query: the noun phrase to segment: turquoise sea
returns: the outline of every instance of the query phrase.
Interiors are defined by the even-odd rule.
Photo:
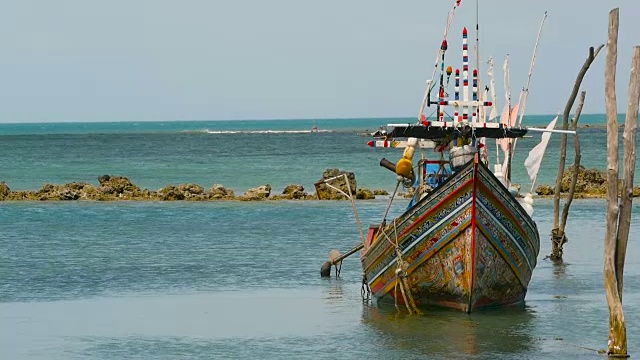
[[[607,348],[608,314],[602,277],[605,204],[604,200],[574,200],[568,224],[564,266],[556,266],[543,258],[551,251],[548,236],[552,223],[552,201],[536,198],[534,215],[543,243],[524,306],[462,314],[454,311],[430,309],[422,316],[410,316],[392,306],[364,303],[360,295],[361,271],[357,256],[345,260],[340,278],[320,279],[319,270],[331,249],[346,251],[359,241],[350,203],[344,201],[184,202],[0,202],[0,359],[253,359],[257,358],[334,359],[600,359],[597,350]],[[37,189],[47,182],[87,181],[95,184],[101,174],[124,175],[143,188],[156,189],[169,184],[193,182],[208,187],[218,182],[239,192],[268,182],[279,193],[289,183],[300,183],[310,190],[326,168],[333,167],[355,172],[359,187],[393,189],[395,177],[377,164],[381,158],[398,159],[400,151],[369,148],[360,133],[375,130],[378,126],[412,119],[317,119],[301,120],[23,124],[0,124],[0,177],[13,189]],[[640,226],[636,201],[626,261],[624,303],[631,356],[640,353]],[[582,115],[581,123],[592,127],[580,129],[583,165],[603,169],[607,153],[603,115]],[[540,172],[539,183],[551,183],[556,176],[559,136],[553,135]],[[541,137],[537,133],[518,142],[514,179],[528,185],[522,162]],[[388,201],[383,198],[357,202],[363,224],[380,221]],[[554,116],[530,116],[525,124],[545,126]],[[404,199],[394,204],[392,212],[398,215],[406,204]],[[317,134],[309,131],[314,124],[321,130]]]

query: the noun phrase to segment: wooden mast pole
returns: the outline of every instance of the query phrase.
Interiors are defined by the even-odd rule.
[[[545,21],[547,17],[547,12],[545,11],[542,21],[540,25],[536,40],[530,65],[526,87],[523,90],[522,97],[522,101],[518,103],[522,105],[519,109],[520,113],[519,119],[517,125],[521,126],[523,119],[525,111],[528,98],[529,91],[531,79],[534,68],[537,55],[538,47],[542,32]],[[518,139],[516,138],[513,142],[513,151],[515,151],[516,144]]]

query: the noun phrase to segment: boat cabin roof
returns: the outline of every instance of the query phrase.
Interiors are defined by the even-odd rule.
[[[388,136],[390,138],[397,138],[412,137],[422,139],[439,139],[463,135],[473,135],[477,138],[520,138],[526,135],[528,129],[521,127],[508,127],[501,123],[471,122],[455,122],[425,121],[424,123],[406,124],[388,124],[392,129]]]

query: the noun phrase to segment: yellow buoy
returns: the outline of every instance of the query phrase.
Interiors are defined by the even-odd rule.
[[[396,166],[396,174],[400,175],[407,178],[410,177],[412,169],[412,164],[411,160],[408,159],[403,157],[398,162]]]

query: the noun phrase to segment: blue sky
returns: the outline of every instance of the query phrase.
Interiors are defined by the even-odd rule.
[[[309,1],[301,0],[186,0],[36,1],[5,1],[0,8],[0,122],[167,120],[216,120],[282,118],[368,117],[417,116],[426,78],[430,77],[452,0],[406,0],[394,2],[386,0]],[[525,1],[481,0],[481,61],[494,56],[498,96],[503,106],[501,65],[510,52],[512,90],[514,98],[525,83],[535,39],[545,9],[549,12],[541,40],[527,108],[527,114],[551,114],[562,110],[590,46],[606,43],[608,11],[618,5],[621,10],[617,85],[619,111],[626,109],[632,46],[640,44],[640,1],[550,0]],[[604,113],[604,49],[582,84],[588,95],[584,113]],[[463,0],[452,26],[447,64],[461,68],[460,34],[463,26],[475,28],[475,1]]]

